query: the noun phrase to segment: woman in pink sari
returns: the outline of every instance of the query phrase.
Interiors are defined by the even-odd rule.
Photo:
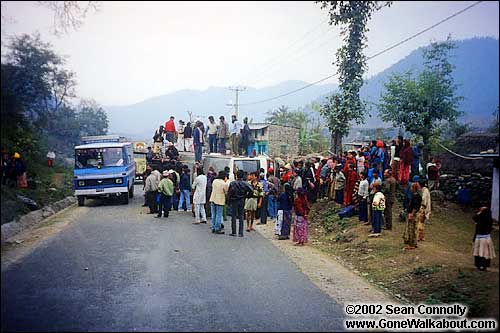
[[[294,208],[296,216],[295,218],[293,234],[293,241],[297,243],[293,245],[302,246],[308,239],[308,216],[310,209],[310,205],[307,198],[306,192],[303,188],[299,188],[297,192],[297,196],[294,202]]]

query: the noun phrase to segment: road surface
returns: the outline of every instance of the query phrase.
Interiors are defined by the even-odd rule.
[[[92,207],[76,207],[71,209],[76,217],[66,228],[46,241],[24,258],[1,272],[1,299],[2,331],[335,331],[343,329],[343,309],[307,279],[290,260],[267,240],[255,232],[245,233],[243,238],[212,234],[208,224],[193,225],[190,212],[172,212],[169,218],[158,219],[146,214],[147,208],[141,206],[143,198],[139,194],[126,205],[98,200],[86,200]],[[136,185],[135,193],[141,194],[141,187]],[[231,226],[226,221],[226,231]]]

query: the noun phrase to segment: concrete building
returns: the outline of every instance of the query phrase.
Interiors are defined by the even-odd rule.
[[[299,135],[300,129],[295,127],[262,123],[251,123],[249,126],[251,131],[251,135],[256,142],[248,148],[255,151],[256,154],[266,154],[273,157],[284,157],[298,154],[299,150]]]

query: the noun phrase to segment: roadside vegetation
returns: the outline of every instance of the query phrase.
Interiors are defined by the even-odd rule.
[[[499,267],[498,263],[499,235],[497,226],[492,233],[497,256],[486,273],[475,269],[472,253],[472,240],[475,227],[471,217],[475,213],[471,208],[464,209],[453,203],[445,202],[434,205],[430,225],[426,225],[426,241],[419,242],[417,250],[405,251],[402,236],[405,224],[399,222],[400,207],[396,205],[393,210],[393,231],[383,230],[381,238],[368,238],[371,226],[361,224],[356,216],[349,218],[340,219],[332,202],[323,202],[314,203],[310,218],[310,245],[323,251],[342,262],[364,278],[404,301],[432,304],[449,303],[460,303],[469,306],[468,317],[490,317],[499,318]]]
[[[1,224],[7,223],[22,215],[73,194],[72,169],[73,148],[83,135],[101,135],[107,133],[108,123],[106,113],[95,101],[88,99],[77,99],[75,88],[77,84],[75,74],[66,68],[66,59],[54,51],[52,45],[41,40],[40,34],[13,36],[6,45],[6,51],[1,60],[1,150],[6,152],[9,157],[19,152],[26,167],[28,183],[28,188],[16,188],[1,184]],[[46,156],[48,151],[54,151],[57,156],[53,168],[48,168]],[[5,166],[2,156],[2,173]]]

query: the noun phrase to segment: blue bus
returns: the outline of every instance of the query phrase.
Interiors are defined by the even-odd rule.
[[[134,195],[135,163],[133,156],[132,143],[124,141],[124,137],[112,136],[97,136],[95,137],[86,137],[82,138],[83,144],[75,147],[74,187],[79,206],[83,206],[85,202],[85,198],[108,197],[117,197],[121,198],[124,204],[128,204],[129,200]]]

